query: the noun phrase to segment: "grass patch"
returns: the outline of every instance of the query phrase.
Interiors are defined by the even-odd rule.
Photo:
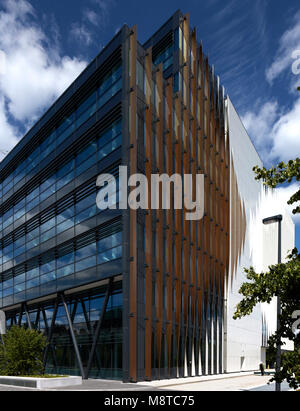
[[[62,375],[27,375],[25,376],[18,376],[21,378],[42,378],[46,379],[63,378],[68,378],[68,376]]]

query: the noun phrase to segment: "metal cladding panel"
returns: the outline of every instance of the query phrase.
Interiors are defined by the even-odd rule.
[[[275,192],[266,192],[261,183],[255,180],[255,176],[252,170],[255,165],[262,167],[263,165],[236,111],[229,98],[227,98],[226,109],[230,146],[230,205],[231,209],[230,218],[230,234],[231,238],[230,257],[230,278],[228,286],[228,313],[226,322],[228,339],[227,344],[227,350],[228,354],[226,368],[228,372],[241,371],[241,363],[243,363],[242,371],[256,369],[262,360],[261,354],[261,347],[262,341],[267,339],[276,327],[276,304],[257,306],[251,316],[239,321],[232,320],[236,305],[241,299],[239,292],[241,284],[247,281],[244,267],[254,267],[257,272],[266,271],[269,265],[277,262],[277,226],[265,227],[262,223],[263,218],[274,215],[283,214],[283,225],[286,235],[282,245],[283,251],[287,256],[287,250],[294,247],[294,232],[286,227],[294,227],[285,210],[285,205]],[[269,331],[268,335],[263,334],[263,324]],[[273,236],[269,234],[273,231]]]

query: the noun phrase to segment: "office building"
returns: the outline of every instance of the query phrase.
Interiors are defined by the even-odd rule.
[[[190,28],[189,18],[179,11],[143,45],[138,42],[137,28],[124,27],[16,146],[0,164],[0,308],[5,312],[8,327],[14,324],[25,325],[45,332],[50,343],[45,354],[46,369],[48,373],[81,375],[86,378],[116,379],[133,382],[257,369],[261,358],[264,325],[267,321],[260,308],[248,319],[237,322],[231,321],[234,305],[240,300],[236,290],[243,279],[243,267],[260,262],[260,254],[254,253],[257,239],[264,235],[259,211],[266,195],[260,183],[254,180],[251,167],[262,164],[220,82],[196,38],[196,31]],[[204,218],[198,221],[189,221],[184,218],[185,210],[137,210],[127,209],[101,210],[96,205],[98,175],[106,173],[117,177],[120,165],[128,167],[128,176],[139,173],[150,179],[151,174],[205,175]],[[293,224],[286,216],[289,233],[286,238],[286,247],[293,243]],[[119,194],[119,181],[116,190]]]

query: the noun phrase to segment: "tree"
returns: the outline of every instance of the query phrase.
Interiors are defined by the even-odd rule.
[[[287,338],[294,342],[295,346],[294,352],[287,353],[283,356],[282,363],[283,368],[280,374],[276,374],[272,381],[282,382],[286,379],[292,388],[300,388],[300,334],[294,334],[293,329],[294,320],[293,315],[299,308],[300,284],[300,256],[295,249],[286,264],[280,264],[269,267],[269,272],[259,274],[252,268],[246,270],[248,282],[243,284],[239,292],[245,297],[237,306],[234,319],[238,319],[250,315],[257,304],[262,303],[270,303],[274,297],[280,296],[282,305],[281,324],[280,328],[269,340],[269,346],[271,351],[275,351],[277,343],[283,344],[282,339]]]
[[[299,304],[300,296],[300,256],[297,249],[295,248],[285,264],[278,264],[269,267],[269,271],[266,273],[257,274],[253,268],[245,270],[249,282],[242,285],[240,292],[244,297],[242,301],[237,305],[236,311],[234,317],[236,319],[250,315],[257,304],[262,303],[270,303],[274,297],[281,297],[282,313],[280,319],[281,326],[269,340],[269,351],[275,353],[277,343],[283,344],[282,339],[287,338],[294,342],[295,348],[293,352],[286,352],[282,357],[282,368],[280,373],[276,373],[274,378],[270,381],[275,381],[280,383],[287,380],[291,388],[296,389],[300,387],[300,332],[296,333],[293,327],[295,320],[294,315],[300,308]],[[255,167],[256,180],[264,180],[264,184],[274,189],[279,185],[295,181],[300,182],[300,158],[295,160],[291,160],[286,164],[282,162],[277,166],[268,170],[264,168]],[[289,199],[288,204],[293,205],[300,201],[300,186],[299,190]],[[300,206],[296,206],[292,213],[296,214],[300,213]]]
[[[264,184],[272,188],[275,188],[279,185],[286,183],[290,183],[294,180],[300,183],[300,159],[298,158],[295,160],[291,160],[286,165],[283,161],[277,166],[268,170],[265,168],[254,167],[254,171],[256,174],[256,180],[264,180]],[[300,186],[299,190],[292,196],[288,202],[289,205],[292,205],[300,201]],[[300,205],[293,210],[294,214],[300,213]]]
[[[43,353],[46,346],[46,339],[40,332],[23,328],[18,326],[13,326],[7,333],[6,335],[2,337],[3,342],[0,346],[0,374],[10,376],[20,376],[41,375],[43,372]]]

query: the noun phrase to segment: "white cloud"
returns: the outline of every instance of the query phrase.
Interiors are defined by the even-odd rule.
[[[271,146],[273,141],[273,137],[271,131],[274,124],[278,115],[278,104],[276,101],[272,101],[266,103],[261,106],[260,105],[256,111],[247,112],[242,118],[242,120],[248,132],[253,139],[256,147],[260,154],[264,157],[268,156],[270,146]]]
[[[291,26],[280,38],[278,50],[272,64],[266,71],[266,80],[272,85],[275,79],[285,72],[289,72],[289,78],[292,78],[289,91],[293,97],[290,106],[281,109],[276,98],[266,102],[259,102],[254,109],[252,109],[244,114],[243,121],[261,156],[267,166],[271,165],[281,160],[286,161],[300,156],[300,99],[299,94],[296,90],[300,83],[300,76],[295,74],[299,67],[299,59],[300,51],[300,10],[295,16]]]
[[[3,9],[0,13],[0,50],[6,54],[6,69],[4,74],[0,76],[0,135],[1,147],[12,148],[20,137],[15,125],[20,121],[25,129],[32,125],[42,113],[70,84],[86,66],[86,62],[66,56],[62,56],[56,42],[52,43],[37,23],[35,12],[30,3],[25,0],[7,0],[3,3]]]
[[[85,46],[89,46],[92,42],[92,34],[85,25],[86,24],[80,24],[76,23],[72,25],[71,32],[71,36],[81,43],[87,45]]]
[[[249,134],[252,138],[257,149],[267,165],[280,161],[287,161],[295,158],[300,155],[300,97],[294,103],[292,108],[284,111],[280,110],[277,101],[268,102],[261,106],[255,111],[247,112],[243,117],[243,122]]]
[[[272,158],[280,158],[286,161],[300,156],[300,98],[295,103],[291,110],[281,116],[279,120],[274,124],[272,132],[274,136],[274,142],[272,150],[270,154]]]
[[[98,37],[95,34],[95,30],[102,30],[108,25],[110,8],[112,6],[114,6],[114,0],[90,0],[90,6],[94,5],[93,8],[88,7],[83,10],[82,14],[82,18],[80,23],[77,22],[73,24],[71,32],[71,37],[82,44],[88,46],[93,43],[93,39]]]
[[[95,11],[88,9],[86,9],[83,14],[87,21],[94,25],[97,25],[98,21],[98,15]]]
[[[9,151],[17,144],[19,135],[18,136],[18,131],[10,124],[9,123],[6,116],[7,116],[7,111],[6,111],[4,99],[0,97],[0,158],[4,158],[2,157],[6,154],[3,154]]]
[[[266,73],[266,77],[269,83],[272,84],[274,80],[286,70],[289,69],[292,73],[292,65],[294,61],[292,56],[295,50],[300,50],[300,11],[294,16],[293,26],[284,33],[280,40],[279,47],[274,60],[271,66],[267,69]]]

